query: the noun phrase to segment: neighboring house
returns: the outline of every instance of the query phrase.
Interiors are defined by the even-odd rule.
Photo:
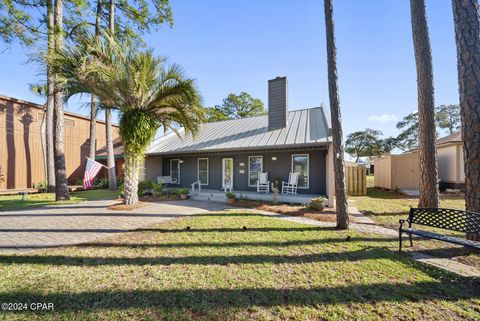
[[[380,158],[374,161],[375,169],[375,186],[390,189],[419,189],[419,159],[417,151],[411,151],[398,155],[392,155]],[[463,151],[463,144],[460,131],[456,133],[443,137],[437,140],[437,150],[438,172],[439,179],[444,187],[449,188],[464,188],[465,181]]]
[[[45,139],[44,106],[30,102],[0,95],[0,173],[5,177],[0,183],[0,189],[14,189],[31,188],[34,184],[44,180],[46,175],[45,170]],[[85,163],[89,148],[89,118],[65,111],[65,155],[67,175],[70,184],[74,184],[78,180],[83,178]],[[103,121],[97,121],[97,146],[105,146],[105,126]],[[114,125],[114,137],[118,137],[117,127]]]
[[[179,137],[173,131],[153,141],[146,153],[144,179],[154,180],[159,176],[170,176],[178,182],[170,186],[189,187],[196,181],[200,181],[203,189],[221,190],[232,184],[235,191],[256,191],[258,172],[267,172],[270,183],[277,179],[287,181],[290,172],[299,172],[298,193],[321,195],[330,195],[329,202],[333,205],[333,169],[330,127],[322,107],[288,111],[287,77],[278,77],[268,82],[268,115],[202,124],[197,136],[185,135],[181,128]]]
[[[123,168],[124,162],[123,145],[119,136],[117,134],[113,141],[113,147],[115,163],[115,167],[118,179],[123,181]],[[97,150],[95,160],[107,166],[107,148],[106,144]],[[108,177],[108,174],[105,169],[104,177]]]

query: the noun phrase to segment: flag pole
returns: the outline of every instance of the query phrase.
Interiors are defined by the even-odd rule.
[[[88,157],[86,157],[87,159],[97,163],[101,165],[99,166],[101,166],[107,169],[108,171],[108,167],[96,161],[91,159]]]

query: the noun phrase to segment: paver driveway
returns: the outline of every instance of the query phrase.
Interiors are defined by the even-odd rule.
[[[214,210],[223,210],[228,208],[224,204],[194,201],[173,201],[158,203],[150,203],[146,206],[132,211],[113,211],[106,208],[115,203],[113,200],[101,200],[99,201],[91,201],[68,205],[43,207],[36,209],[0,212],[0,251],[25,251],[35,249],[76,244],[92,241],[101,238],[109,237],[114,234],[136,229],[156,223],[184,216],[203,213]]]

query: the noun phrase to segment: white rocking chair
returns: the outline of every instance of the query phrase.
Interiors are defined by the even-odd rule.
[[[282,195],[283,193],[288,194],[293,194],[291,195],[297,194],[297,189],[299,174],[290,172],[288,182],[282,182]]]
[[[262,192],[267,193],[271,192],[270,191],[270,183],[268,180],[268,173],[266,172],[264,173],[258,173],[257,190],[258,193]]]

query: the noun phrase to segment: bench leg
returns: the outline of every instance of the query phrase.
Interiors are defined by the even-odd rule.
[[[412,236],[412,234],[409,234],[409,236],[410,246],[413,247]]]
[[[399,230],[399,252],[401,252],[402,248],[402,232],[403,231]]]

